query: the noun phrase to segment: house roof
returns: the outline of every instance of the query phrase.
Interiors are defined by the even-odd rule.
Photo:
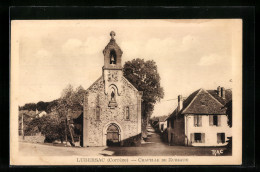
[[[163,122],[169,117],[167,116],[159,116],[158,119],[159,117],[159,122]]]
[[[201,88],[201,89],[194,91],[191,95],[187,97],[187,99],[183,101],[183,107],[181,111],[177,113],[177,107],[173,112],[167,119],[171,118],[178,115],[185,114],[226,114],[227,110],[226,106],[228,103],[229,105],[232,100],[232,91],[230,90],[226,90],[225,93],[225,99],[222,98],[217,95],[217,91],[215,90],[205,90]]]

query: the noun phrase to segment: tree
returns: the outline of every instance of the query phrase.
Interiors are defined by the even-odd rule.
[[[65,133],[67,133],[69,132],[69,134],[70,135],[66,134],[65,135],[67,139],[67,135],[72,141],[71,143],[73,146],[73,132],[69,127],[67,123],[68,116],[67,116],[69,111],[72,111],[83,110],[84,96],[85,91],[83,87],[81,86],[77,87],[75,91],[74,90],[72,86],[72,85],[69,84],[62,92],[61,97],[62,98],[58,99],[58,104],[56,109],[60,117],[64,123],[65,129]]]
[[[142,114],[143,123],[142,124],[142,135],[143,137],[147,137],[147,133],[146,128],[151,115],[154,109],[154,106],[156,102],[160,101],[164,96],[164,91],[160,84],[160,77],[158,72],[156,63],[152,60],[143,61],[145,59],[141,59],[137,58],[138,59],[134,59],[131,61],[127,61],[124,66],[123,70],[123,74],[128,80],[131,83],[140,91],[143,91]]]
[[[75,110],[83,110],[84,98],[85,91],[83,87],[81,86],[80,86],[76,88],[75,92],[73,92],[71,99],[72,97],[72,105],[73,103],[72,109]]]
[[[51,102],[47,102],[39,101],[36,105],[38,111],[47,111],[47,108],[50,103]]]
[[[225,106],[227,109],[226,113],[227,112],[228,119],[228,123],[229,127],[232,127],[232,101],[229,101]]]
[[[34,103],[28,103],[26,104],[19,109],[21,110],[25,110],[32,111],[30,110],[35,111],[36,109],[36,104]]]
[[[50,102],[49,103],[47,107],[46,108],[46,112],[49,113],[50,113],[54,110],[55,110],[58,105],[58,100],[56,100],[58,99],[54,100]]]

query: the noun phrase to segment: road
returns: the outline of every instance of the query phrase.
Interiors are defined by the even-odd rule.
[[[22,155],[35,156],[70,156],[74,155],[83,156],[101,156],[99,155],[106,156],[212,156],[212,150],[218,150],[224,148],[201,147],[197,147],[175,146],[169,146],[165,143],[161,141],[159,133],[154,132],[154,130],[150,127],[148,130],[148,140],[139,147],[89,147],[85,148],[69,147],[62,147],[49,145],[20,142],[19,147],[19,151]]]

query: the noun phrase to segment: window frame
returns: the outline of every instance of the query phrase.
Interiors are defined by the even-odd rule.
[[[194,133],[194,142],[197,143],[202,143],[202,133]],[[200,139],[201,140],[196,140],[196,135],[199,135]]]
[[[101,115],[101,109],[98,105],[95,110],[95,116],[97,121],[98,121],[102,120],[100,119]],[[99,112],[99,113],[98,114],[98,112]]]
[[[212,117],[213,122],[213,126],[218,126],[218,115],[213,115],[213,119]],[[214,123],[215,121],[216,123],[217,124]]]
[[[130,109],[128,105],[125,109],[125,120],[130,120]]]
[[[194,119],[193,117],[194,123],[194,127],[202,127],[202,115],[194,115]]]
[[[224,133],[217,133],[217,143],[220,144],[220,143],[223,144],[226,142],[226,134]],[[220,142],[218,139],[220,137]],[[219,135],[220,135],[221,136],[219,136]]]

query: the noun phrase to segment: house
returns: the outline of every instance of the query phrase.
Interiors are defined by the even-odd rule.
[[[43,116],[48,114],[44,111],[40,111],[40,113],[39,111],[37,115],[36,113],[37,117],[43,117]]]
[[[102,76],[97,79],[86,91],[84,98],[83,113],[83,147],[92,146],[106,146],[119,145],[123,146],[132,145],[139,145],[141,142],[141,108],[142,92],[137,90],[123,75],[122,66],[122,55],[123,53],[121,49],[117,44],[115,38],[115,32],[110,32],[111,39],[103,51],[104,59],[104,65],[102,69]]]
[[[230,110],[230,106],[232,106],[232,90],[226,90],[222,87],[218,87],[217,90],[208,90],[200,89],[194,92],[184,100],[180,94],[178,97],[178,106],[171,115],[167,118],[168,128],[168,140],[169,144],[174,145],[199,146],[223,146],[227,144],[227,138],[232,136],[231,129],[228,123],[228,113],[233,113]]]
[[[159,117],[158,128],[160,132],[162,132],[167,129],[167,120],[168,116],[161,116]]]

